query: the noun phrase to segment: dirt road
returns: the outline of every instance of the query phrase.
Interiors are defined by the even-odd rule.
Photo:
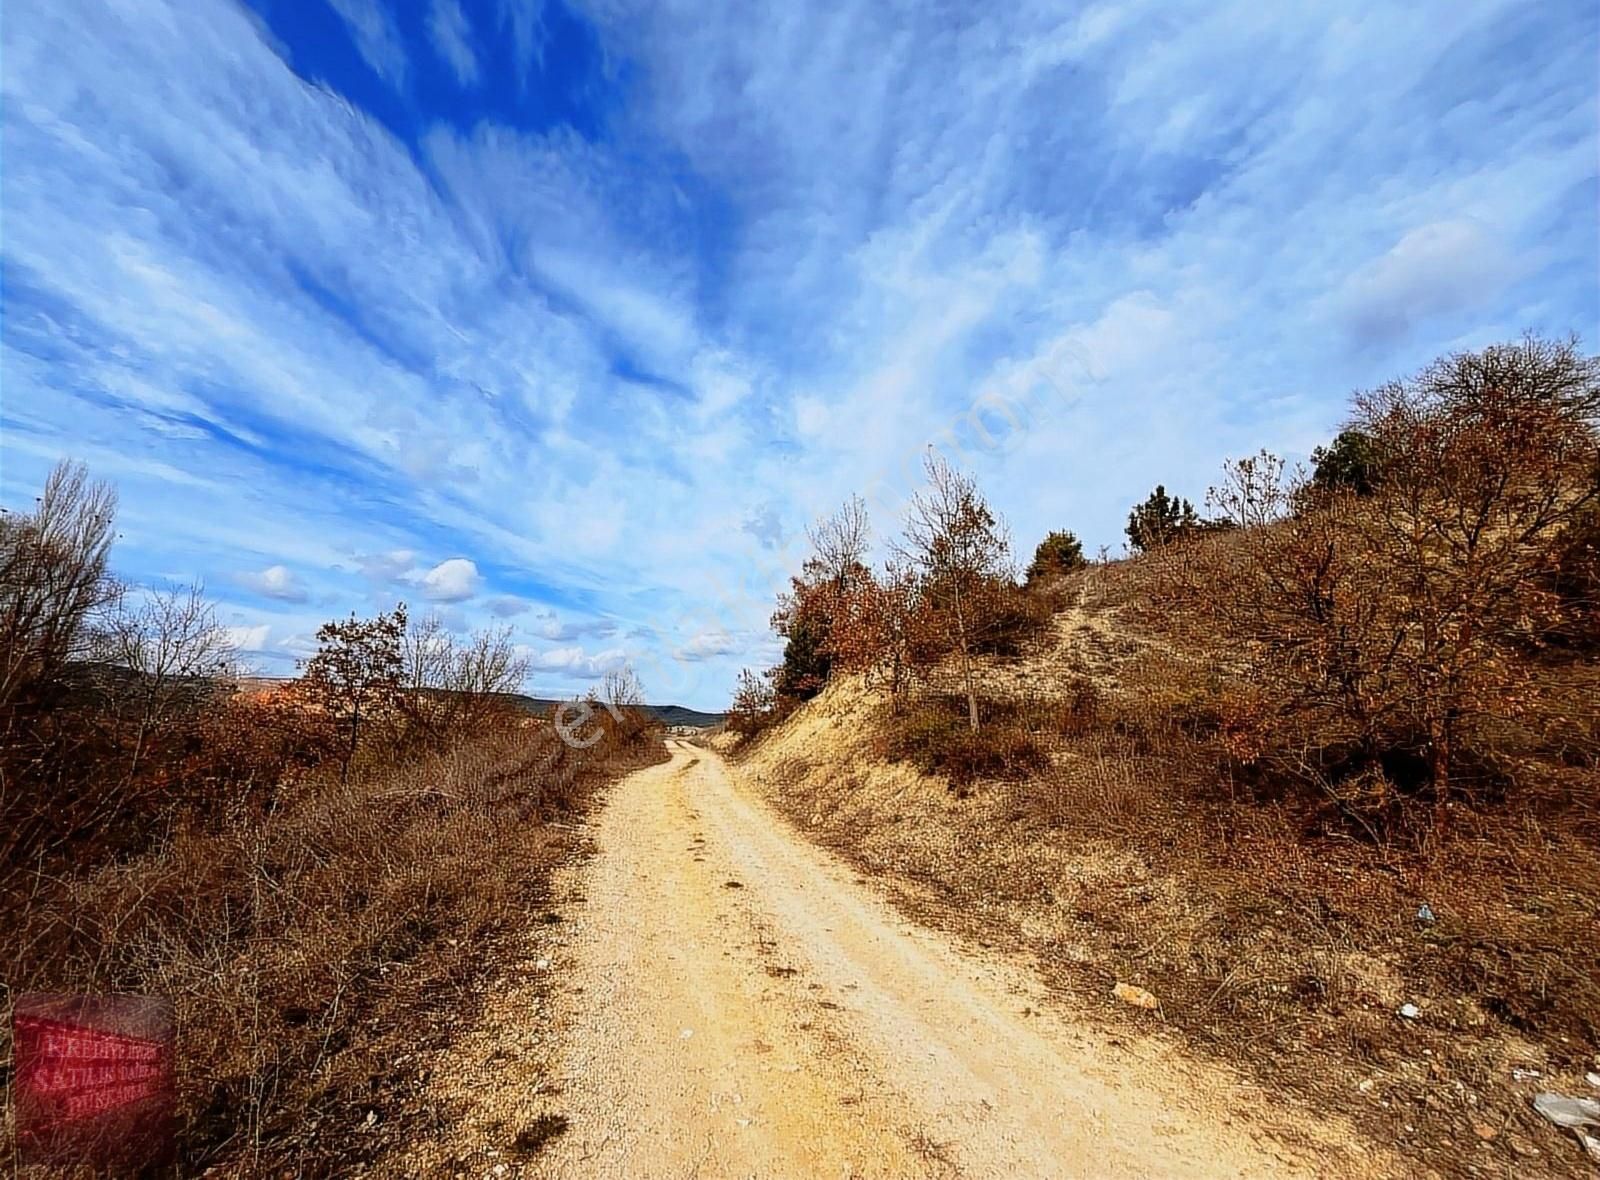
[[[1183,1063],[1159,1045],[1128,1049],[1046,1013],[1025,972],[908,925],[835,859],[792,833],[712,752],[673,742],[671,762],[638,773],[617,787],[596,830],[598,853],[577,878],[580,891],[552,970],[577,984],[554,1021],[561,1031],[551,1104],[571,1121],[531,1165],[539,1175],[632,1177],[1067,1176],[1261,1176],[1332,1171],[1328,1144],[1285,1148],[1240,1113],[1249,1097],[1233,1079]]]

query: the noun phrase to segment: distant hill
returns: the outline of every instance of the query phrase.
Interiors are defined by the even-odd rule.
[[[689,726],[703,728],[721,724],[726,714],[700,711],[677,705],[647,705],[643,707],[664,724],[670,726]],[[557,706],[565,702],[557,699],[531,697],[520,694],[509,694],[506,699],[521,708],[538,716],[546,716]]]
[[[667,726],[712,727],[723,722],[726,714],[700,711],[677,705],[645,705],[645,709]],[[531,697],[523,694],[502,694],[505,700],[516,707],[537,716],[548,716],[554,707],[563,703],[563,699]],[[261,677],[241,677],[239,683],[246,692],[264,692],[292,683],[291,678]]]

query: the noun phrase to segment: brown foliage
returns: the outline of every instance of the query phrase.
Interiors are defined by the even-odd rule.
[[[359,747],[364,722],[371,724],[393,721],[405,702],[406,646],[409,627],[404,603],[371,619],[358,619],[353,613],[347,620],[326,622],[317,631],[318,652],[304,664],[303,682],[308,696],[334,719],[344,737],[343,774],[347,774]],[[412,668],[419,673],[433,664],[433,652],[424,657],[418,644]]]
[[[758,674],[744,668],[740,673],[734,695],[726,716],[726,725],[731,732],[748,739],[782,720],[787,714],[784,698],[780,698],[773,686],[774,673]]]
[[[918,588],[914,575],[892,561],[881,576],[870,574],[852,580],[835,602],[828,649],[840,670],[864,673],[869,683],[886,688],[896,708],[917,671],[919,651],[927,645],[917,628],[924,621],[918,614]]]
[[[1548,574],[1548,587],[1560,602],[1559,623],[1544,636],[1549,641],[1578,651],[1591,652],[1600,647],[1600,504],[1590,504],[1567,524],[1556,541]]]
[[[1160,551],[1168,617],[1177,628],[1226,635],[1240,645],[1254,680],[1274,703],[1270,757],[1329,788],[1332,777],[1386,775],[1402,793],[1409,781],[1429,783],[1438,819],[1452,797],[1493,783],[1465,747],[1483,725],[1525,714],[1534,700],[1530,665],[1515,653],[1558,629],[1571,614],[1549,586],[1548,571],[1559,565],[1565,529],[1600,496],[1595,419],[1600,390],[1596,366],[1568,346],[1531,342],[1447,358],[1413,379],[1358,397],[1352,427],[1371,441],[1380,463],[1372,495],[1318,488],[1266,455],[1230,467],[1228,484],[1213,496],[1249,529]]]
[[[547,726],[506,725],[424,758],[381,765],[366,758],[348,780],[316,771],[284,785],[270,808],[231,794],[181,814],[169,840],[147,856],[68,878],[14,881],[3,911],[8,932],[0,972],[10,989],[146,991],[175,998],[188,1064],[181,1078],[182,1154],[186,1173],[229,1159],[248,1172],[289,1165],[321,1174],[343,1169],[399,1131],[392,1106],[378,1135],[353,1143],[348,1132],[402,1080],[390,1061],[443,1044],[466,1016],[496,935],[538,903],[546,873],[569,849],[564,830],[544,823],[579,805],[601,782],[656,755],[658,744],[625,731],[602,712],[605,739],[588,750],[573,750]],[[293,702],[235,703],[240,722],[274,717]]]

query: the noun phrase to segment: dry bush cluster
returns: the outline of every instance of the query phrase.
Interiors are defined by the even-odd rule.
[[[910,762],[925,773],[944,775],[960,793],[976,780],[1017,780],[1035,775],[1049,763],[1022,709],[1011,701],[984,701],[987,724],[975,732],[967,722],[966,701],[958,695],[925,695],[898,718],[885,735],[884,756],[893,761]]]
[[[1435,829],[1445,824],[1455,803],[1488,802],[1516,787],[1517,730],[1536,728],[1558,715],[1547,691],[1549,663],[1584,643],[1593,621],[1590,516],[1600,497],[1600,367],[1568,345],[1531,341],[1443,359],[1414,379],[1358,396],[1346,434],[1364,438],[1369,458],[1361,488],[1319,485],[1266,454],[1229,465],[1211,500],[1239,530],[1162,548],[1153,557],[1161,576],[1152,600],[1164,629],[1197,645],[1227,644],[1246,661],[1249,696],[1234,700],[1241,767],[1307,783],[1339,804],[1353,821],[1379,836],[1416,820],[1414,802],[1426,800]]]
[[[449,1113],[423,1109],[405,1089],[420,1055],[467,1021],[500,932],[538,905],[549,870],[572,851],[572,831],[561,822],[615,775],[663,754],[650,722],[631,699],[590,711],[581,749],[502,702],[522,677],[503,632],[457,640],[433,623],[409,624],[403,611],[327,625],[304,679],[263,693],[237,692],[225,633],[196,589],[138,595],[112,582],[107,570],[115,497],[75,467],[59,467],[33,513],[0,517],[0,735],[0,979],[8,996],[22,991],[133,992],[172,996],[180,1028],[181,1167],[253,1174],[290,1165],[308,1174],[332,1173]],[[383,1125],[363,1130],[368,1110],[383,1109]]]

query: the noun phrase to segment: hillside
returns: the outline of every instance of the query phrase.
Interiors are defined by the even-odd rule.
[[[1600,892],[1595,866],[1594,766],[1565,748],[1530,739],[1510,754],[1526,790],[1490,809],[1460,808],[1443,846],[1371,839],[1326,805],[1250,779],[1227,749],[1234,734],[1226,713],[1238,653],[1176,632],[1151,605],[1157,563],[1138,558],[1091,567],[1041,592],[1054,608],[1017,657],[982,657],[975,671],[993,760],[937,766],[954,720],[963,723],[956,670],[948,660],[900,710],[859,676],[835,675],[820,694],[738,751],[747,776],[804,832],[882,883],[908,916],[1030,957],[1064,1004],[1125,1032],[1160,1030],[1257,1078],[1264,1102],[1347,1116],[1377,1145],[1398,1146],[1421,1174],[1573,1175],[1583,1153],[1530,1109],[1535,1091],[1592,1094],[1584,1074],[1600,1067],[1600,988],[1590,963]],[[1593,664],[1529,664],[1547,688],[1570,689],[1576,717],[1593,711]],[[1122,982],[1149,990],[1160,1004],[1153,1012],[1117,1002],[1111,989]]]

